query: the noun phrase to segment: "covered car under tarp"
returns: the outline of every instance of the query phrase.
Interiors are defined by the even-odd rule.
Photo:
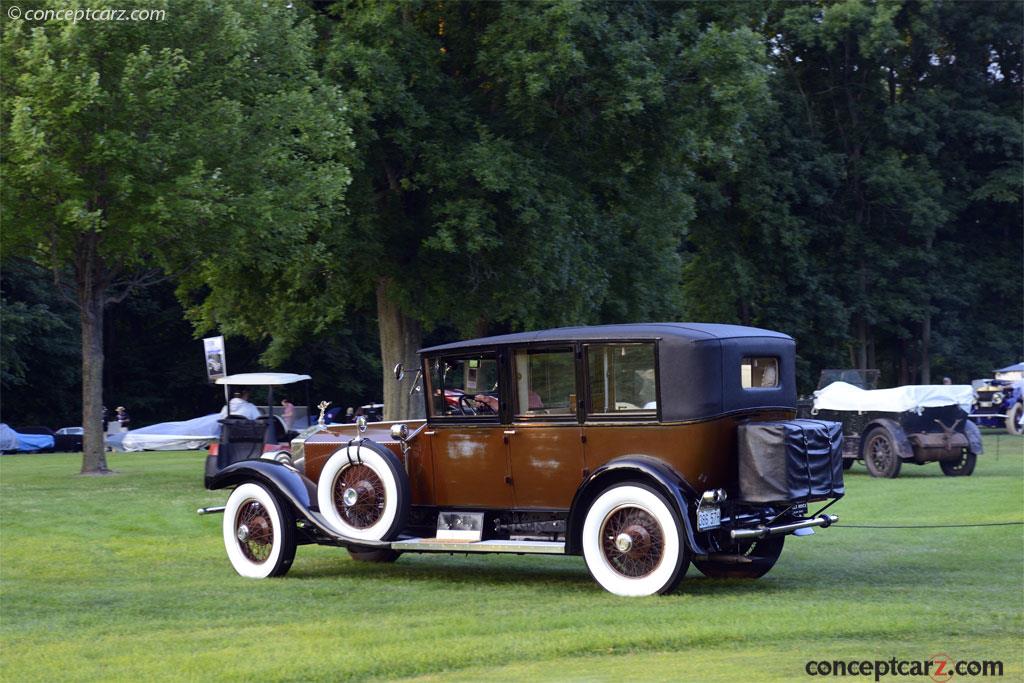
[[[912,385],[880,390],[865,390],[844,382],[836,382],[814,392],[813,412],[827,410],[865,412],[889,412],[893,413],[912,412],[920,414],[923,409],[953,405],[957,405],[966,412],[970,412],[975,399],[973,386],[967,385]]]
[[[162,423],[111,436],[107,440],[107,444],[116,450],[134,452],[149,450],[194,450],[203,448],[217,439],[220,433],[220,415],[215,413],[185,421]]]
[[[0,423],[0,451],[7,452],[33,452],[54,447],[54,436],[42,434],[23,434],[15,431],[6,424]]]

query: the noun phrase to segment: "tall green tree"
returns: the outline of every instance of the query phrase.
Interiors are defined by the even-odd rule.
[[[761,25],[771,66],[772,114],[759,120],[757,132],[734,168],[710,170],[687,265],[688,300],[698,314],[783,328],[800,338],[805,370],[835,363],[882,368],[889,383],[931,382],[933,361],[960,381],[987,373],[994,363],[1011,361],[1021,352],[1019,335],[1007,329],[1022,318],[1019,284],[1021,280],[1021,23],[1018,3],[867,2],[844,0],[834,2],[772,3],[747,20]],[[739,286],[702,299],[696,291],[725,272]]]
[[[742,144],[748,105],[765,99],[765,71],[757,36],[747,28],[723,29],[704,19],[698,6],[653,3],[415,2],[393,3],[339,2],[323,22],[323,74],[348,94],[357,149],[349,212],[322,241],[336,268],[324,279],[329,311],[360,304],[377,314],[383,368],[413,361],[424,331],[443,324],[470,336],[500,329],[674,316],[679,307],[680,246],[693,214],[692,177],[701,159],[726,158]],[[391,417],[411,416],[423,407],[390,379],[384,383],[385,412]]]
[[[224,296],[224,284],[233,284],[231,296],[239,296],[238,280],[277,287],[312,235],[324,229],[338,212],[350,177],[344,159],[351,145],[343,117],[343,103],[337,90],[321,83],[312,64],[313,31],[283,4],[191,2],[163,3],[164,20],[128,22],[34,22],[4,19],[0,56],[3,62],[2,116],[4,253],[51,269],[58,286],[78,311],[81,333],[82,423],[86,430],[82,473],[107,472],[101,429],[104,311],[145,287],[172,274],[202,279],[205,296]],[[264,322],[272,326],[275,313],[269,309]]]

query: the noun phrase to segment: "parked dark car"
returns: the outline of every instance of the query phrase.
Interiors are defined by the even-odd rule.
[[[391,562],[404,552],[495,553],[582,555],[593,577],[606,589],[621,596],[671,592],[683,577],[691,560],[706,576],[756,578],[770,570],[780,556],[786,536],[835,523],[836,515],[807,511],[810,503],[830,504],[843,495],[840,425],[816,420],[795,420],[795,343],[789,336],[770,331],[729,325],[664,323],[558,329],[463,341],[420,351],[427,420],[313,427],[292,442],[292,465],[260,459],[207,468],[208,489],[233,488],[225,507],[199,510],[224,513],[223,538],[231,565],[243,576],[260,578],[286,574],[300,543],[342,546],[357,560]]]
[[[857,460],[863,461],[872,476],[890,478],[897,477],[903,464],[923,465],[937,461],[946,476],[968,476],[974,472],[977,456],[983,452],[980,430],[967,416],[973,401],[973,389],[966,385],[930,385],[908,386],[879,390],[869,390],[844,382],[823,382],[824,388],[817,390],[809,406],[801,406],[801,414],[810,417],[841,422],[843,427],[843,467],[848,470]]]
[[[83,450],[83,445],[84,431],[83,427],[64,427],[57,430],[55,434],[55,450],[62,452],[79,452]]]

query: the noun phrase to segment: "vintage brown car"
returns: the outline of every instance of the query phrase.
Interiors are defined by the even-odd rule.
[[[207,489],[233,488],[225,507],[200,512],[224,512],[223,535],[228,557],[238,574],[251,577],[282,576],[291,565],[297,544],[316,543],[345,547],[356,560],[387,562],[406,552],[495,553],[582,555],[593,577],[606,589],[621,596],[671,592],[692,562],[708,577],[760,577],[777,562],[787,534],[803,535],[836,522],[836,515],[808,512],[808,503],[836,501],[843,493],[840,428],[836,423],[796,419],[795,344],[789,336],[767,330],[720,324],[654,323],[554,329],[471,340],[423,349],[415,383],[406,389],[423,391],[427,420],[313,427],[292,442],[292,463],[255,460],[226,464],[211,455],[207,463]]]

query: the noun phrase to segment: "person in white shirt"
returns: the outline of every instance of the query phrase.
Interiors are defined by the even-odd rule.
[[[249,401],[250,392],[247,390],[235,391],[229,402],[229,406],[225,406],[219,413],[222,418],[227,416],[228,414],[241,416],[250,419],[255,420],[261,416],[259,409]]]

